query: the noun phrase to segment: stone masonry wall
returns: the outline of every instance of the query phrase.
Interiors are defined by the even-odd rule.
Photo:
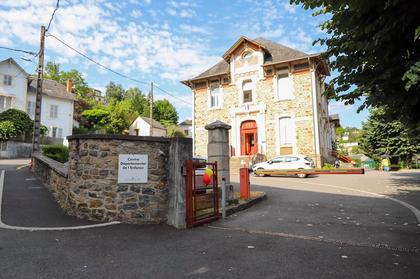
[[[33,159],[33,170],[35,174],[50,191],[57,202],[60,206],[66,213],[70,215],[74,215],[75,213],[72,207],[70,206],[68,186],[68,169],[65,165],[61,163],[44,156],[40,154],[34,154]]]
[[[169,155],[169,138],[160,138],[127,136],[86,135],[68,137],[70,150],[69,169],[69,196],[70,206],[75,209],[77,217],[82,218],[103,221],[121,221],[127,223],[158,223],[166,221],[169,202],[167,176],[167,162]],[[148,154],[148,182],[143,184],[117,184],[118,166],[118,154]]]

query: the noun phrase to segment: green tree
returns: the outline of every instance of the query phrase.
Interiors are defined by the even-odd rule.
[[[352,105],[355,100],[365,97],[360,110],[366,107],[381,107],[387,110],[388,119],[401,118],[405,123],[417,124],[420,119],[420,62],[420,31],[418,1],[400,0],[370,1],[360,0],[290,0],[291,3],[301,4],[306,9],[316,9],[315,15],[320,15],[329,18],[319,26],[328,34],[326,38],[321,38],[315,41],[327,47],[325,55],[333,60],[329,63],[333,70],[338,70],[339,75],[331,80],[331,84],[335,87],[336,98]]]
[[[175,125],[171,125],[167,127],[167,136],[170,137],[186,137],[185,133],[177,126]]]
[[[420,140],[419,136],[413,137],[401,121],[397,120],[390,121],[386,121],[385,111],[382,109],[372,109],[367,122],[363,124],[363,128],[359,142],[359,146],[366,155],[377,160],[379,160],[382,156],[386,155],[391,157],[398,158],[406,163],[411,159],[412,155],[420,150]]]
[[[65,86],[66,86],[68,80],[73,80],[73,91],[77,97],[86,99],[91,101],[92,97],[93,91],[88,85],[84,78],[82,73],[74,69],[69,71],[60,71],[60,64],[53,62],[48,62],[46,65],[44,75],[45,78],[54,80]]]
[[[86,121],[84,121],[84,126],[89,129],[101,129],[106,125],[110,115],[110,111],[105,107],[101,106],[97,106],[87,110],[83,111],[81,115]]]
[[[8,120],[6,121],[1,121],[0,124],[0,141],[5,141],[9,140],[9,139],[17,136],[18,134],[13,122]]]
[[[106,87],[105,97],[108,103],[114,102],[117,101],[121,101],[124,99],[125,91],[121,84],[118,85],[111,81]]]
[[[21,110],[15,109],[8,109],[0,114],[0,121],[9,121],[13,123],[17,134],[23,134],[27,132],[32,132],[33,126],[33,121],[32,121],[27,113]]]
[[[148,116],[149,112],[148,111],[148,100],[144,94],[143,94],[139,88],[135,87],[133,88],[129,88],[126,92],[124,98],[125,99],[130,101],[134,110],[140,115],[144,116]],[[147,114],[147,115],[144,114],[148,113]]]
[[[134,120],[137,118],[138,114],[133,108],[131,102],[128,100],[122,100],[124,101],[111,103],[107,108],[110,114],[107,119],[107,123],[104,126],[107,132],[113,134],[120,134],[127,130]]]
[[[159,100],[153,103],[153,118],[158,121],[164,126],[167,127],[171,125],[177,124],[178,120],[178,114],[175,108],[167,99],[162,99],[164,100]]]

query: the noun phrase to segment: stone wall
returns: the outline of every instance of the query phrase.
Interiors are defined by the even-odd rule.
[[[106,135],[78,135],[68,137],[70,154],[67,172],[62,180],[56,177],[50,163],[46,165],[39,159],[35,159],[34,170],[35,174],[48,186],[59,203],[67,212],[80,218],[101,221],[119,221],[127,223],[159,223],[168,221],[175,226],[182,227],[180,222],[174,224],[173,220],[168,220],[169,204],[182,209],[177,203],[186,201],[179,201],[176,192],[169,190],[174,187],[180,191],[186,191],[182,188],[184,180],[180,177],[181,169],[170,167],[174,160],[182,160],[191,159],[191,151],[192,143],[191,139],[173,139],[157,137],[149,137]],[[118,160],[119,154],[148,154],[148,183],[118,183]],[[179,212],[174,212],[170,215],[181,219]],[[182,148],[174,148],[173,146],[182,146]]]
[[[75,215],[75,212],[71,205],[69,193],[68,172],[68,167],[61,163],[42,155],[38,153],[33,155],[33,170],[35,174],[50,191],[55,199],[63,210],[68,214]]]
[[[266,110],[263,114],[265,125],[266,153],[268,160],[279,155],[278,136],[278,125],[279,117],[286,116],[291,116],[295,122],[296,140],[296,148],[295,153],[309,156],[315,159],[314,148],[314,135],[311,86],[311,74],[310,70],[293,74],[294,96],[293,100],[278,100],[275,83],[277,82],[276,78],[268,77],[257,81],[255,98],[255,103],[266,105]],[[207,132],[204,128],[204,126],[216,120],[232,125],[232,129],[239,129],[238,125],[235,126],[232,122],[232,117],[236,117],[240,122],[250,119],[255,119],[258,117],[256,112],[244,113],[232,116],[230,112],[231,108],[238,107],[240,103],[240,91],[234,83],[227,85],[223,85],[223,98],[222,107],[218,108],[209,108],[209,94],[207,88],[194,90],[195,113],[195,129],[194,133],[195,147],[195,155],[203,156],[207,156]],[[232,144],[232,138],[229,136],[230,144]],[[236,149],[237,155],[240,150]]]

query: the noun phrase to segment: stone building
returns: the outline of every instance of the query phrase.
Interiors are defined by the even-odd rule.
[[[252,40],[242,35],[226,52],[220,62],[194,78],[181,82],[192,89],[193,97],[193,123],[192,134],[194,146],[193,150],[194,156],[207,156],[207,135],[205,125],[218,119],[232,126],[230,133],[231,163],[248,160],[256,154],[263,154],[269,159],[281,155],[305,155],[314,159],[317,166],[321,166],[324,162],[334,160],[331,156],[332,143],[334,139],[328,111],[328,98],[322,94],[325,89],[324,78],[330,74],[327,62],[318,54],[309,54],[260,38]]]

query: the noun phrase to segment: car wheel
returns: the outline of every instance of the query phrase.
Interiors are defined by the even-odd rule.
[[[254,171],[254,175],[258,177],[262,177],[267,176],[269,175],[261,174],[256,174]],[[259,168],[256,170],[264,170],[264,168]]]
[[[296,175],[300,178],[306,178],[307,176],[307,174],[300,173]]]

